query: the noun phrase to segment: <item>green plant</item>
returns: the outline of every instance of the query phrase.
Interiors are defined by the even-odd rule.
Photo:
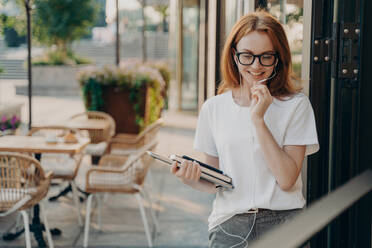
[[[21,122],[19,116],[15,115],[14,115],[11,117],[9,117],[5,115],[3,115],[0,119],[0,131],[4,131],[9,129],[14,130],[19,127],[19,126]]]
[[[4,39],[7,46],[10,47],[17,47],[26,42],[25,23],[24,17],[22,15],[18,17],[12,16],[8,16],[4,14],[0,14],[0,33],[4,35]]]
[[[70,50],[68,48],[67,52],[64,52],[60,50],[53,50],[49,51],[43,55],[35,58],[32,62],[33,65],[72,65],[87,64],[91,63],[91,61],[85,58],[80,57],[75,54]]]
[[[165,86],[165,82],[162,75],[158,69],[152,67],[148,64],[134,63],[122,63],[119,67],[113,66],[107,66],[103,68],[91,67],[80,72],[78,79],[81,86],[85,105],[88,110],[95,110],[102,111],[104,107],[103,97],[103,91],[106,86],[113,86],[119,91],[125,91],[129,92],[129,99],[135,113],[135,123],[142,129],[157,120],[159,117],[164,105],[164,97],[162,93]],[[145,123],[143,114],[141,111],[145,102],[143,98],[142,89],[148,87],[148,94],[147,104],[149,104],[149,119],[147,123]]]
[[[301,62],[293,62],[292,67],[293,72],[296,76],[297,78],[301,78],[301,69],[302,65]]]
[[[67,62],[69,64],[76,64],[76,57],[71,49],[71,43],[85,35],[94,22],[97,14],[97,8],[96,3],[92,0],[39,0],[34,2],[35,6],[35,9],[33,17],[34,21],[34,35],[40,43],[51,47],[53,46],[53,53],[49,52],[49,55],[43,57],[53,60],[54,59],[54,63],[58,64]],[[49,62],[45,62],[46,64],[50,64]],[[58,58],[53,58],[54,55]]]

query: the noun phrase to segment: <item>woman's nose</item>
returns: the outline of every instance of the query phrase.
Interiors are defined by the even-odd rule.
[[[257,56],[256,59],[255,59],[253,64],[251,66],[252,68],[257,69],[261,67],[261,65],[259,61],[259,59]]]

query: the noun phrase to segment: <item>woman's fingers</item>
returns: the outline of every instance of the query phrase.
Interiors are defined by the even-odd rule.
[[[263,93],[258,89],[256,89],[252,91],[252,94],[253,98],[256,98],[256,102],[260,102],[259,101],[264,99],[265,97]]]
[[[201,175],[201,171],[200,167],[198,163],[194,162],[193,166],[194,172],[193,174],[194,176],[193,180],[197,181],[198,180],[199,180]]]
[[[172,164],[171,172],[181,179],[192,180],[196,181],[199,180],[200,176],[200,169],[198,163],[190,161],[185,160],[180,164],[178,164],[179,168],[177,168],[177,162],[176,164]]]
[[[179,170],[178,163],[175,161],[174,161],[171,166],[171,173],[175,175],[178,170]]]
[[[177,172],[176,171],[176,176],[181,178],[185,177],[185,176],[187,169],[187,163],[188,162],[184,161],[180,164],[179,163],[179,168]]]
[[[256,98],[257,100],[260,99],[267,101],[272,101],[272,97],[269,90],[268,89],[266,85],[257,85],[252,88],[252,96]]]
[[[187,167],[185,175],[186,180],[187,179],[192,179],[193,175],[193,164],[191,163],[187,163]]]

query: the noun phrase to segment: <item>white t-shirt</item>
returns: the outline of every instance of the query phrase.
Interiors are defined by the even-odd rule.
[[[219,191],[214,201],[212,213],[209,217],[209,230],[222,223],[236,214],[242,213],[252,208],[261,208],[275,210],[283,210],[303,208],[305,204],[305,200],[302,194],[301,174],[292,188],[284,192],[278,185],[274,176],[269,169],[259,145],[257,137],[250,118],[250,107],[243,107],[236,104],[233,99],[231,90],[208,99],[203,105],[199,115],[194,144],[194,149],[219,158],[219,168],[232,178],[235,188],[231,191]],[[264,115],[265,122],[279,146],[292,145],[306,145],[306,155],[314,153],[319,149],[313,110],[309,100],[304,94],[299,93],[282,101],[275,98]]]

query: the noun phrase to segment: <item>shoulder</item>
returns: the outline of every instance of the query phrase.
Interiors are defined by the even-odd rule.
[[[300,107],[306,107],[311,106],[311,104],[309,98],[303,93],[294,93],[296,94],[279,99],[275,98],[275,103],[282,107],[298,109],[296,108]]]
[[[203,103],[202,108],[203,109],[209,109],[217,107],[222,104],[225,105],[226,101],[228,101],[231,94],[231,92],[229,91],[226,92],[218,95],[212,96],[214,97],[209,98]]]

